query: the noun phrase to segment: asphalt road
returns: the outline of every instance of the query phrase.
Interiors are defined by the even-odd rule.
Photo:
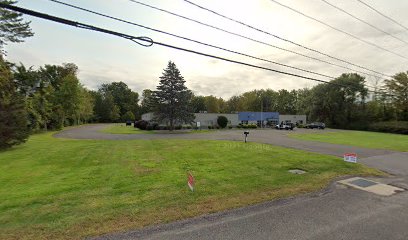
[[[251,206],[203,216],[163,225],[153,226],[138,230],[101,236],[94,239],[113,239],[118,240],[129,239],[282,239],[365,239],[369,240],[408,239],[408,191],[386,197],[347,187],[333,182],[328,188],[322,191],[285,199],[273,201]],[[344,152],[356,152],[360,157],[360,162],[386,171],[393,175],[389,177],[372,179],[380,182],[408,189],[408,152],[403,153],[391,151],[359,148],[339,145],[302,141],[288,138],[286,131],[264,130],[256,130],[250,132],[249,140],[338,156],[342,156]],[[63,131],[55,136],[88,139],[145,139],[168,138],[193,139],[215,139],[242,141],[242,131],[224,131],[202,134],[177,134],[113,135],[96,132],[104,125],[94,125]]]

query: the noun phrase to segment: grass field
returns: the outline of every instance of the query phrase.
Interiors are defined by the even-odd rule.
[[[125,126],[125,124],[113,124],[99,131],[104,133],[119,134],[151,134],[155,132],[151,131],[141,130],[132,126]]]
[[[206,129],[200,130],[185,130],[179,131],[181,130],[175,130],[171,132],[167,130],[160,130],[162,131],[153,130],[149,131],[145,130],[141,130],[132,126],[125,126],[125,124],[121,124],[117,123],[119,124],[113,124],[104,129],[100,130],[100,132],[114,134],[153,134],[157,133],[178,134],[184,134],[203,133],[207,133],[213,131],[217,131],[215,130],[210,130]]]
[[[33,135],[28,142],[0,154],[0,239],[78,239],[110,232],[138,228],[151,224],[162,223],[203,214],[312,191],[320,189],[327,185],[330,180],[340,175],[375,175],[381,173],[358,164],[346,163],[335,157],[261,144],[222,141],[186,140],[147,140],[111,141],[56,139],[52,137],[52,133]],[[196,188],[193,193],[186,186],[188,170],[196,177]],[[287,172],[290,168],[300,168],[309,172],[303,175],[294,175]]]
[[[373,132],[363,131],[349,131],[327,132],[320,132],[322,133],[291,134],[289,136],[297,139],[323,142],[346,145],[362,147],[368,148],[383,149],[393,150],[400,151],[408,151],[408,135],[404,135],[384,133]]]

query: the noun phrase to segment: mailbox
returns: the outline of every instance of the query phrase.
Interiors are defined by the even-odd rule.
[[[244,131],[245,139],[245,144],[247,141],[247,137],[249,133],[249,131]]]

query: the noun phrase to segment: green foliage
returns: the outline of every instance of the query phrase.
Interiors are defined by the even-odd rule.
[[[165,68],[163,74],[160,78],[160,81],[156,91],[154,91],[155,107],[155,117],[158,122],[169,122],[170,130],[173,130],[176,123],[182,124],[183,123],[191,123],[194,119],[194,115],[192,112],[191,106],[192,92],[184,85],[185,81],[176,66],[173,62],[169,61],[168,65],[166,69]]]
[[[220,128],[225,128],[227,126],[228,122],[228,121],[227,117],[223,116],[218,116],[217,121],[218,126],[222,127]]]
[[[199,113],[204,111],[208,111],[208,109],[206,105],[206,97],[202,96],[195,96],[195,94],[192,98],[191,103],[192,107],[192,111],[195,113]]]
[[[125,121],[134,121],[135,119],[135,115],[130,111],[126,112],[122,117],[122,119]]]
[[[154,102],[153,91],[149,89],[144,89],[142,93],[142,99],[140,107],[140,114],[148,113],[149,112],[153,112],[154,110]]]
[[[27,140],[29,131],[27,127],[27,113],[25,109],[25,105],[23,97],[18,93],[14,84],[12,74],[9,68],[0,55],[0,149],[4,149],[24,142]]]
[[[114,82],[109,84],[102,84],[98,91],[103,94],[109,93],[113,98],[114,104],[118,107],[119,111],[119,115],[122,120],[127,120],[123,116],[130,110],[135,116],[138,111],[138,105],[139,97],[138,93],[134,92],[128,88],[127,84],[123,82]],[[118,119],[112,119],[112,121],[116,121]]]
[[[22,42],[24,38],[30,37],[34,35],[34,34],[29,26],[30,22],[24,21],[22,18],[22,14],[17,12],[4,9],[0,7],[0,47],[2,47],[8,42]],[[5,0],[1,0],[0,2],[6,4],[15,4],[17,1]]]
[[[368,126],[367,130],[380,132],[393,133],[404,134],[408,134],[408,121],[390,121],[386,122],[380,122],[372,123]]]
[[[397,119],[402,120],[408,121],[408,72],[404,72],[394,75],[391,80],[386,80],[385,83],[386,90],[392,95],[391,100],[393,105],[394,105],[397,116]]]
[[[96,117],[99,122],[115,122],[119,120],[120,116],[120,112],[119,107],[115,104],[114,99],[111,93],[110,92],[106,92],[99,90],[95,95],[95,104],[94,109]]]

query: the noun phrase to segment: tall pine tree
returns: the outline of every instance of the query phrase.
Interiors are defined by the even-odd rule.
[[[13,79],[12,74],[8,66],[0,55],[0,149],[8,148],[14,145],[19,144],[25,142],[28,137],[29,132],[27,125],[28,125],[27,114],[23,97],[17,92]]]
[[[168,65],[166,69],[165,68],[163,74],[160,78],[160,81],[156,91],[153,92],[154,100],[155,117],[157,121],[162,122],[168,122],[171,131],[174,129],[175,124],[189,123],[193,122],[194,118],[191,107],[192,92],[184,85],[185,81],[176,66],[173,62],[169,61]]]

